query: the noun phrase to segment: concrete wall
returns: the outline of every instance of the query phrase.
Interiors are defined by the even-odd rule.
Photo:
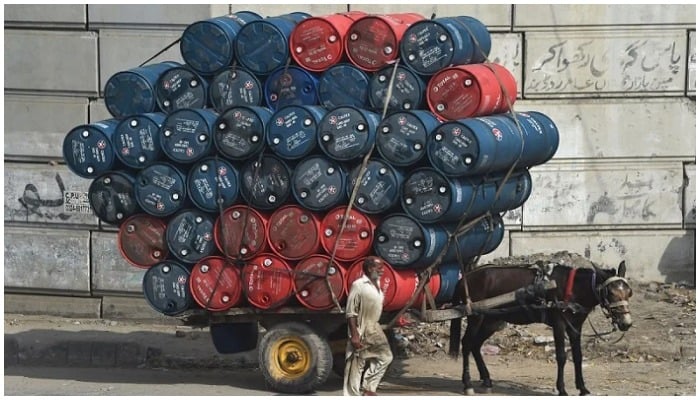
[[[84,199],[90,182],[71,173],[62,162],[61,140],[73,126],[109,118],[101,96],[106,80],[117,71],[135,67],[177,39],[187,24],[231,11],[252,10],[267,16],[302,10],[317,15],[357,9],[372,13],[414,11],[426,16],[471,15],[483,21],[492,33],[493,45],[490,59],[511,69],[519,84],[517,111],[538,110],[550,116],[560,129],[561,143],[552,162],[532,169],[534,192],[524,207],[506,216],[507,234],[500,248],[483,258],[565,249],[582,253],[594,260],[611,266],[626,258],[630,276],[641,281],[695,281],[695,235],[696,87],[695,5],[470,5],[209,5],[72,5],[5,5],[5,200],[5,292],[59,293],[95,299],[112,294],[140,296],[142,271],[125,263],[116,249],[114,227],[100,226]],[[154,60],[181,60],[177,45]]]

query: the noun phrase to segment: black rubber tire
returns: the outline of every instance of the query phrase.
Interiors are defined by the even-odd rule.
[[[328,342],[307,324],[298,322],[284,322],[271,327],[262,338],[258,347],[259,365],[266,381],[272,390],[283,393],[292,394],[306,394],[314,391],[328,379],[333,365],[333,357]],[[299,372],[288,374],[280,364],[280,348],[289,342],[304,347],[308,356],[308,367],[303,369]]]

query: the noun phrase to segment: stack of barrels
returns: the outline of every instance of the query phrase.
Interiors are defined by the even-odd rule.
[[[527,200],[532,186],[528,168],[548,161],[557,149],[559,138],[555,124],[541,112],[513,112],[518,87],[512,74],[503,66],[487,62],[492,40],[487,28],[475,18],[464,16],[428,19],[416,13],[372,15],[357,11],[316,17],[299,12],[266,18],[246,11],[192,23],[182,33],[180,48],[184,63],[162,62],[118,72],[109,78],[104,90],[105,105],[114,118],[76,127],[66,135],[62,152],[71,171],[91,181],[88,199],[101,222],[119,227],[117,246],[126,261],[145,270],[143,285],[144,297],[158,312],[173,316],[195,308],[221,312],[237,306],[273,311],[282,306],[300,306],[321,311],[342,306],[351,283],[361,275],[361,265],[367,255],[379,255],[386,263],[382,284],[387,312],[404,308],[416,290],[422,291],[412,306],[421,305],[426,292],[417,287],[419,274],[429,268],[433,271],[426,285],[437,303],[450,302],[464,261],[495,250],[505,235],[501,213],[518,208]]]

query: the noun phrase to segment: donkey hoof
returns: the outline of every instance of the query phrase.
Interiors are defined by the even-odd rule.
[[[463,394],[468,396],[472,396],[476,394],[474,388],[465,388],[463,392]]]
[[[484,394],[491,394],[492,392],[492,387],[488,386],[482,386],[480,392]]]
[[[580,394],[578,395],[583,396],[589,395],[592,394],[588,390],[584,388],[585,389],[580,390]]]

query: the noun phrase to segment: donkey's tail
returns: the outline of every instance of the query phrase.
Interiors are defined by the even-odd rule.
[[[457,318],[450,320],[450,334],[449,349],[448,354],[453,358],[457,358],[459,354],[460,348],[461,338],[461,334],[462,318]]]

